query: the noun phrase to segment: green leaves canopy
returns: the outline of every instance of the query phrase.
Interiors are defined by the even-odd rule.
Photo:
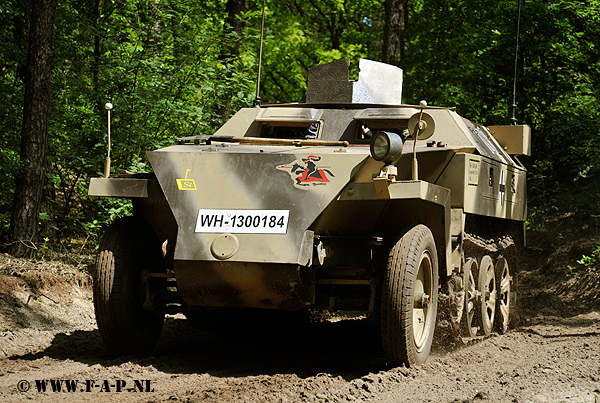
[[[232,111],[251,105],[255,95],[261,0],[211,0],[205,1],[175,0],[60,0],[54,38],[53,106],[50,127],[51,168],[48,172],[52,185],[46,197],[51,203],[47,213],[56,229],[67,231],[91,228],[87,224],[102,214],[108,216],[124,209],[119,202],[86,198],[87,178],[101,173],[106,152],[106,102],[113,102],[113,170],[148,171],[144,151],[173,143],[177,137],[212,133],[223,121],[224,104]],[[523,0],[517,86],[518,120],[533,126],[533,156],[526,161],[531,173],[530,190],[541,194],[551,188],[550,184],[569,184],[581,177],[598,175],[600,130],[599,111],[600,1]],[[517,8],[519,0],[412,0],[406,31],[404,95],[405,103],[416,103],[425,98],[432,105],[455,106],[460,114],[486,125],[507,123],[512,97]],[[308,67],[345,58],[351,59],[351,78],[357,78],[359,57],[382,60],[384,21],[384,0],[268,0],[267,5],[261,98],[266,102],[304,102]],[[0,112],[0,236],[6,232],[12,198],[14,172],[20,167],[18,150],[23,92],[23,73],[28,35],[29,1],[0,0],[0,101],[4,107]],[[227,28],[229,3],[237,3],[242,11],[233,19],[240,22],[240,32]]]

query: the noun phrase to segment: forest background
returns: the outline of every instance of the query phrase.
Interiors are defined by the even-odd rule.
[[[237,109],[252,105],[256,92],[262,0],[0,0],[0,116],[0,251],[8,251],[17,242],[11,234],[14,194],[31,160],[22,156],[24,121],[28,59],[36,7],[43,3],[52,8],[51,92],[47,130],[47,157],[43,162],[42,195],[34,210],[38,229],[24,244],[28,254],[72,249],[74,244],[94,247],[105,226],[118,217],[130,213],[130,204],[125,200],[87,197],[88,178],[102,175],[107,148],[107,115],[104,104],[112,102],[112,171],[123,169],[135,172],[150,171],[144,151],[176,143],[178,137],[212,133]],[[519,0],[266,0],[265,37],[260,94],[263,102],[304,102],[308,69],[319,64],[342,59],[351,59],[351,79],[358,78],[358,59],[365,58],[395,64],[404,69],[403,101],[410,104],[425,99],[430,105],[455,106],[461,115],[484,125],[507,124],[511,113]],[[598,181],[600,174],[600,1],[544,0],[522,0],[516,82],[517,120],[532,127],[533,155],[521,159],[528,169],[529,229],[546,229],[548,215],[562,213],[597,226],[600,201]]]

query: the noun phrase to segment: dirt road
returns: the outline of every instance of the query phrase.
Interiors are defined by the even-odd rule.
[[[582,272],[567,278],[564,269],[550,264],[552,256],[540,249],[531,251],[524,271],[519,275],[521,315],[508,333],[470,342],[447,351],[438,343],[426,364],[418,368],[388,368],[382,358],[376,328],[365,319],[330,320],[283,328],[266,325],[247,327],[232,334],[211,335],[196,329],[180,316],[168,316],[159,345],[151,355],[113,358],[104,347],[94,322],[89,275],[62,263],[39,264],[0,255],[0,402],[45,401],[219,402],[481,402],[600,402],[600,279],[595,271]]]

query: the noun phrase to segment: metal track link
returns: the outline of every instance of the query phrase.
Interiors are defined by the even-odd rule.
[[[465,233],[464,235],[463,246],[465,258],[473,257],[480,258],[484,255],[487,254],[495,258],[501,254],[503,254],[507,257],[516,257],[516,247],[511,236],[505,236],[498,239],[485,239],[473,234]]]

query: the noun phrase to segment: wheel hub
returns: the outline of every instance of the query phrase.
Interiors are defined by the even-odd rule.
[[[415,295],[414,302],[414,308],[420,309],[424,309],[429,307],[430,301],[430,297],[428,294],[424,293],[420,293]]]

